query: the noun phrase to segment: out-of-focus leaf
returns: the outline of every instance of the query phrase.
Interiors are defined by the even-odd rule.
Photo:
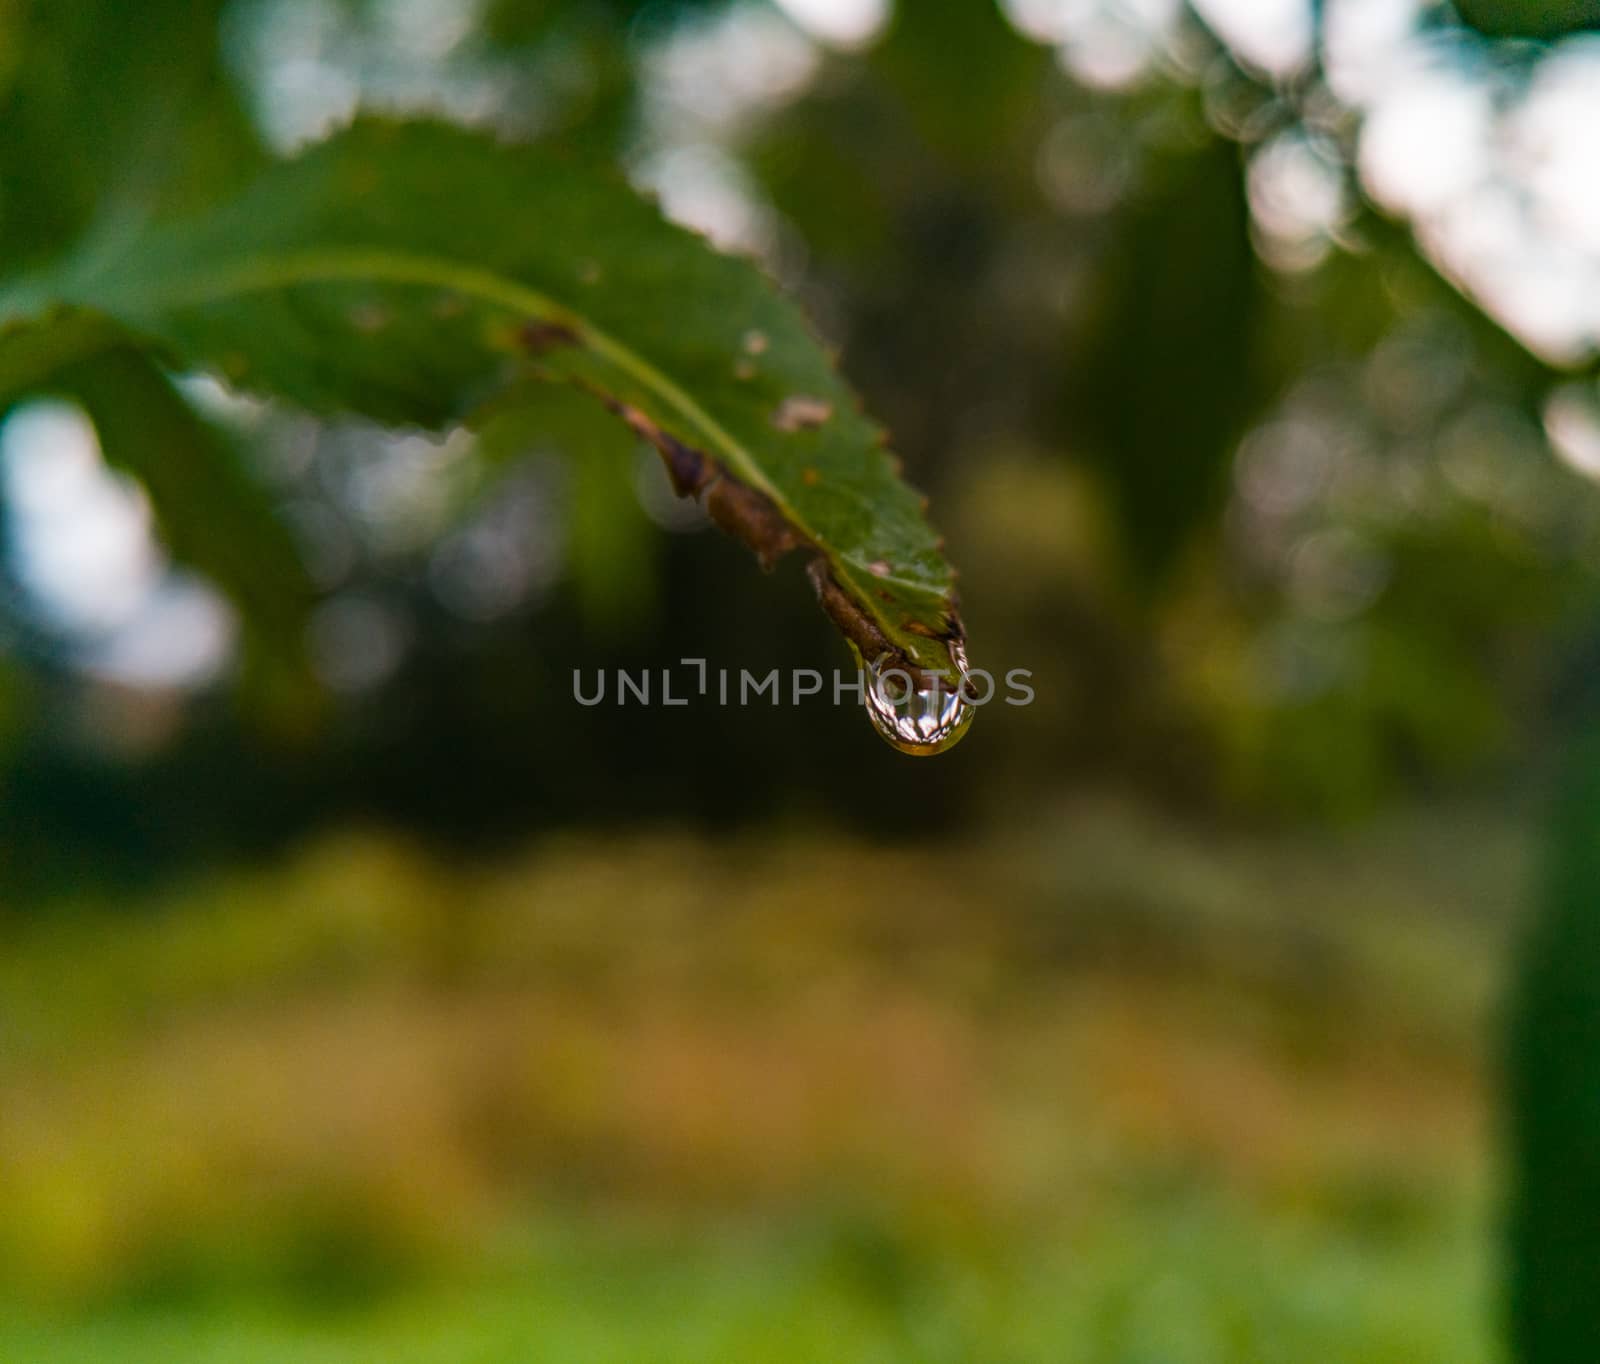
[[[0,90],[0,260],[10,262],[59,252],[96,222],[193,206],[260,167],[262,150],[223,73],[217,50],[218,0],[71,0],[10,0],[17,7],[9,23],[0,22],[0,43],[11,43]]]
[[[654,597],[656,576],[650,553],[656,534],[639,506],[632,478],[634,466],[632,443],[617,441],[589,448],[573,461],[568,524],[568,562],[574,591],[586,621],[597,630],[618,635],[645,614]]]
[[[280,657],[297,655],[310,590],[291,537],[276,517],[266,492],[240,463],[229,443],[209,427],[160,371],[136,349],[119,346],[60,372],[49,386],[79,402],[95,425],[105,462],[136,477],[147,491],[163,542],[176,559],[205,575],[240,607],[244,620]]]
[[[1508,1101],[1513,1177],[1509,1225],[1511,1334],[1515,1358],[1526,1364],[1568,1364],[1600,1358],[1600,1317],[1593,1308],[1600,1295],[1600,743],[1594,733],[1572,755],[1566,786],[1556,808],[1548,871],[1539,912],[1523,944],[1513,1000],[1508,1055]]]
[[[997,149],[1016,143],[1018,132],[1037,122],[1049,105],[1044,96],[1055,66],[1049,49],[1024,39],[993,3],[908,3],[897,6],[891,29],[870,55],[870,64],[899,98],[901,110],[931,147],[969,168],[1010,170],[1011,161],[997,157]]]
[[[10,401],[42,385],[67,366],[120,343],[121,338],[117,328],[101,316],[73,310],[48,310],[39,317],[8,323],[0,320],[0,410]]]
[[[800,314],[747,262],[720,255],[606,175],[444,125],[367,120],[269,172],[229,203],[180,223],[143,229],[0,293],[0,325],[60,304],[99,312],[193,366],[217,369],[236,384],[323,411],[355,411],[388,422],[437,426],[465,418],[486,399],[533,373],[587,387],[661,451],[680,490],[701,492],[713,517],[769,562],[792,547],[808,551],[825,608],[862,653],[957,678],[946,641],[959,634],[950,568],[914,494]]]
[[[545,384],[514,393],[476,421],[479,455],[492,472],[534,452],[559,454],[567,464],[567,510],[564,521],[567,574],[585,624],[600,632],[617,634],[638,621],[654,595],[656,579],[650,551],[657,534],[640,505],[634,479],[639,440],[575,387]]]
[[[1550,39],[1569,33],[1600,28],[1600,0],[1455,0],[1455,8],[1467,24],[1490,36]]]
[[[1115,239],[1104,265],[1105,293],[1077,352],[1069,358],[1077,399],[1066,423],[1068,438],[1082,442],[1114,497],[1132,565],[1147,582],[1160,579],[1192,533],[1214,515],[1225,492],[1232,447],[1249,412],[1255,385],[1255,324],[1259,291],[1238,149],[1212,138],[1200,150],[1183,150],[1158,159],[1150,174],[1151,186],[1115,225]]]
[[[577,5],[569,0],[488,0],[482,19],[482,40],[502,58],[514,64],[521,78],[540,94],[538,113],[532,129],[542,141],[557,143],[570,153],[596,155],[610,160],[625,151],[638,126],[639,67],[630,33],[631,9],[637,7],[592,0]]]

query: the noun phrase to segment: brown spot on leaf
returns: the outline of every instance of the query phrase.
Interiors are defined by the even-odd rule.
[[[893,648],[879,626],[838,583],[834,577],[825,558],[819,554],[809,562],[807,569],[822,608],[845,637],[853,643],[867,661],[874,662],[888,655],[899,657],[899,652]]]
[[[783,554],[800,547],[815,551],[806,567],[824,612],[867,661],[886,667],[921,671],[904,650],[892,644],[876,619],[836,580],[824,554],[786,519],[769,495],[746,484],[703,453],[688,446],[660,428],[646,413],[592,387],[595,396],[660,453],[675,492],[680,496],[698,496],[714,523],[753,549],[763,568],[770,569]],[[961,637],[953,592],[949,602],[950,615],[944,634],[910,621],[907,630],[938,641]],[[868,566],[879,577],[890,576],[890,565],[881,559]],[[801,475],[804,482],[814,484],[821,476],[809,467]],[[880,590],[876,595],[892,605],[894,597]]]
[[[723,472],[711,482],[704,493],[703,502],[710,517],[719,527],[738,538],[754,551],[763,569],[769,571],[784,554],[806,542],[794,529],[765,494],[742,483]]]
[[[637,408],[608,399],[603,399],[636,433],[653,445],[661,456],[676,495],[698,497],[712,520],[722,529],[747,545],[755,554],[764,569],[771,569],[779,557],[808,542],[786,519],[766,494],[745,484],[702,453],[678,441]]]
[[[806,567],[823,610],[870,665],[887,669],[899,669],[913,676],[930,676],[929,672],[889,641],[878,622],[861,607],[837,582],[824,556],[817,554]],[[952,621],[949,634],[942,636],[926,628],[916,632],[941,640],[960,637],[960,625]]]
[[[817,486],[821,480],[820,472],[814,467],[808,466],[802,470],[802,482],[807,486]]]
[[[772,424],[780,430],[791,433],[806,429],[814,429],[826,423],[833,415],[833,405],[824,400],[804,395],[791,395],[783,400],[773,414]]]
[[[753,329],[746,332],[742,341],[743,348],[748,355],[757,356],[764,354],[767,350],[769,344],[767,336],[758,330]]]
[[[678,442],[673,438],[658,430],[652,442],[662,457],[675,493],[680,497],[696,497],[719,476],[715,466],[699,452]]]
[[[736,379],[744,382],[754,378],[758,371],[754,362],[748,359],[740,359],[734,363],[733,371]]]
[[[720,473],[712,462],[699,452],[683,444],[664,431],[640,410],[602,394],[600,399],[639,436],[651,444],[661,455],[674,491],[678,497],[696,496]]]
[[[580,345],[582,340],[573,328],[561,322],[547,321],[529,321],[520,326],[517,333],[517,343],[531,354],[538,355],[558,347]]]
[[[882,559],[869,562],[868,569],[873,575],[880,578],[886,578],[890,576],[892,571],[890,565]]]

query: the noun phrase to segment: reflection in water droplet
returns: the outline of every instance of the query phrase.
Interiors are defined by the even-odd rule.
[[[878,660],[867,672],[865,692],[868,714],[881,737],[899,751],[916,756],[927,756],[946,751],[963,737],[975,713],[975,708],[962,694],[962,688],[925,673],[913,674]],[[968,666],[963,643],[956,639],[947,646],[952,665],[965,680]]]

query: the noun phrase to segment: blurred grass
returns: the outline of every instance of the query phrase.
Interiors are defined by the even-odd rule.
[[[552,838],[500,866],[447,866],[385,836],[349,832],[276,866],[214,878],[139,904],[67,903],[9,921],[0,959],[0,1360],[717,1360],[1470,1361],[1493,1359],[1482,1031],[1523,875],[1523,840],[1503,819],[1423,816],[1317,841],[1187,830],[1109,801],[1060,810],[1002,838],[964,846],[878,847],[807,828],[718,841],[685,833]]]

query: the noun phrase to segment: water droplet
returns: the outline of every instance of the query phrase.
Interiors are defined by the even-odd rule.
[[[867,565],[869,570],[875,577],[886,578],[890,576],[892,571],[890,566],[885,560],[874,560]]]
[[[926,673],[913,674],[906,669],[884,665],[881,660],[869,669],[866,681],[866,707],[873,724],[883,739],[898,751],[916,756],[928,756],[948,750],[963,737],[975,714],[975,707],[963,696],[961,687]],[[968,666],[963,643],[957,639],[947,645],[951,663],[965,680]]]

